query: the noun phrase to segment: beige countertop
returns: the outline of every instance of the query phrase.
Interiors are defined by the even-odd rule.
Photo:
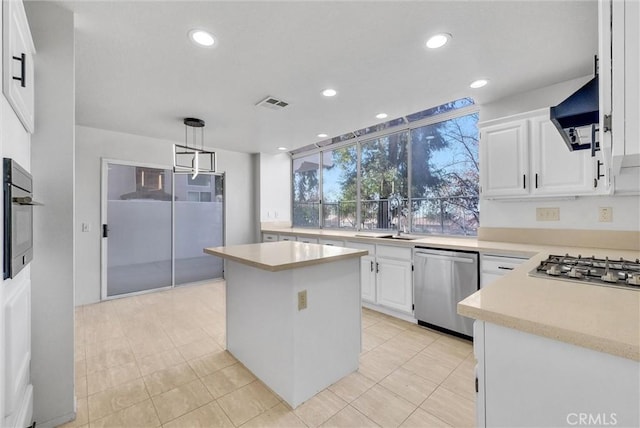
[[[432,246],[437,248],[469,250],[497,254],[524,255],[531,258],[513,271],[470,296],[458,304],[458,311],[461,315],[634,360],[640,361],[640,290],[630,290],[550,279],[532,277],[527,274],[550,254],[580,254],[587,256],[618,258],[622,257],[629,260],[640,258],[640,252],[632,250],[618,250],[594,248],[553,246],[487,241],[462,237],[426,236],[415,240],[405,241],[377,238],[380,234],[372,233],[365,237],[366,233],[351,231],[288,228],[284,229],[263,229],[264,233],[286,234],[329,239],[335,239],[411,247],[417,246]]]
[[[205,253],[246,264],[254,267],[273,272],[332,262],[367,255],[368,251],[339,247],[334,247],[316,244],[309,244],[291,241],[276,242],[229,246],[205,248]]]

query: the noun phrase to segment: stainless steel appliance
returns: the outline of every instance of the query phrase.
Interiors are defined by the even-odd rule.
[[[457,303],[473,293],[479,289],[479,268],[477,252],[450,251],[419,247],[415,247],[414,252],[414,282],[415,314],[418,324],[466,338],[473,338],[473,320],[457,314]]]
[[[530,272],[530,276],[540,277],[578,282],[595,285],[640,290],[640,260],[631,261],[622,259],[614,260],[591,257],[573,256],[567,254],[563,256],[551,255]]]
[[[32,234],[33,226],[32,206],[41,204],[32,200],[32,176],[12,159],[3,158],[4,191],[4,244],[3,275],[4,279],[12,278],[24,268],[33,258],[33,238]]]

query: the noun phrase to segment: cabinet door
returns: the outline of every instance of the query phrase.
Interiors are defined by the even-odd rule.
[[[34,72],[33,57],[35,51],[22,1],[11,0],[2,2],[2,15],[3,33],[2,37],[3,77],[3,92],[18,117],[27,131],[32,134],[34,130]]]
[[[529,163],[528,146],[528,125],[527,120],[519,120],[511,122],[489,126],[481,129],[480,153],[481,157],[481,178],[482,192],[485,197],[508,197],[528,195],[529,189],[528,167]]]
[[[569,151],[561,136],[551,121],[545,116],[531,118],[531,139],[530,146],[532,159],[531,182],[531,193],[537,195],[548,195],[569,196],[577,194],[594,193],[594,168],[595,158],[591,157],[590,150]]]
[[[372,303],[376,303],[376,264],[374,256],[364,256],[360,258],[361,291],[362,300]]]
[[[410,261],[397,260],[377,257],[377,304],[408,313],[412,313],[413,310],[412,305],[413,300],[412,291],[412,266]]]

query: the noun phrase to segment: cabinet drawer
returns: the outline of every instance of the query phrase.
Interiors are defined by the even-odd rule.
[[[267,233],[263,234],[263,242],[273,242],[278,241],[278,236],[274,234],[265,234]]]
[[[376,245],[376,252],[377,256],[387,257],[392,258],[406,260],[411,260],[411,255],[412,249],[407,247],[401,247],[382,245]]]
[[[317,238],[309,237],[298,236],[297,239],[298,242],[311,243],[317,244],[318,243],[318,239]]]
[[[344,246],[344,242],[342,241],[326,239],[319,239],[319,243],[325,245],[333,246],[337,246],[341,247]]]
[[[376,249],[374,244],[370,244],[362,243],[358,242],[346,241],[344,246],[348,248],[352,248],[356,249],[367,250],[371,256],[376,254]]]
[[[296,241],[296,236],[290,235],[278,235],[278,241]]]
[[[521,264],[529,259],[526,258],[521,258],[504,256],[492,255],[483,255],[481,258],[481,271],[491,273],[505,274],[514,269]]]

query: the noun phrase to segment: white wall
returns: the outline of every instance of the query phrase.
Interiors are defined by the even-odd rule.
[[[34,419],[39,427],[51,427],[74,418],[74,177],[75,70],[74,59],[74,15],[70,11],[50,2],[24,2],[37,52],[34,59],[35,69],[35,132],[32,137],[31,169],[34,179],[34,196],[46,205],[34,209],[34,258],[31,264],[32,299],[32,379],[34,387]]]
[[[573,200],[530,200],[508,201],[480,200],[480,227],[540,228],[610,230],[640,230],[640,197],[636,195],[626,195],[579,197]],[[528,92],[514,95],[481,106],[480,115],[480,122],[551,106],[558,104],[593,77],[586,76]],[[560,221],[536,221],[536,207],[560,207]],[[629,189],[634,181],[637,187],[637,169],[626,168],[623,176],[616,178],[619,183],[618,189]],[[597,222],[598,207],[613,207],[613,221],[609,223]]]
[[[174,142],[82,126],[76,126],[76,217],[78,226],[76,230],[77,268],[76,306],[99,301],[100,297],[101,228],[100,208],[101,204],[101,158],[152,164],[170,168],[172,164],[172,146]],[[250,154],[219,150],[215,150],[218,157],[218,169],[226,174],[225,180],[226,192],[226,220],[225,241],[226,245],[249,243],[256,239],[254,219],[255,201],[253,193],[254,173]],[[91,231],[83,233],[79,230],[82,223],[91,223]],[[183,126],[180,122],[176,120],[176,126]]]
[[[285,153],[273,155],[261,153],[259,156],[260,192],[260,222],[291,222],[291,159],[289,155]]]

